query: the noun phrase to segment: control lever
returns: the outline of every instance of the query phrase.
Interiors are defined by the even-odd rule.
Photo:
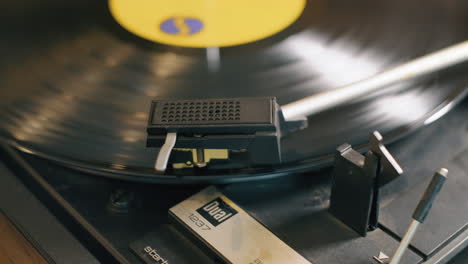
[[[444,168],[441,169],[435,173],[431,181],[414,212],[412,217],[413,219],[398,248],[391,260],[390,264],[399,264],[404,252],[410,243],[420,224],[422,224],[426,218],[432,206],[433,202],[440,191],[447,178],[448,170]]]

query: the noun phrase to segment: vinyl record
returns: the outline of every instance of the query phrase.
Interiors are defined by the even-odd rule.
[[[0,3],[0,58],[0,137],[23,151],[100,175],[140,181],[183,183],[192,182],[223,182],[262,179],[329,165],[336,146],[346,142],[363,148],[373,130],[381,131],[387,141],[392,141],[439,118],[466,94],[468,65],[464,64],[414,80],[400,83],[385,90],[310,117],[308,128],[282,138],[283,166],[232,169],[198,169],[168,170],[163,176],[152,169],[158,150],[145,148],[147,119],[151,99],[155,97],[184,98],[274,96],[283,104],[365,78],[388,68],[464,40],[468,39],[468,2],[461,0],[438,1],[434,0],[355,1],[337,0],[291,1],[291,5],[283,6],[287,1],[257,1],[249,9],[241,5],[247,1],[238,1],[234,8],[223,1],[154,1],[140,0],[136,1],[46,0],[5,0]]]

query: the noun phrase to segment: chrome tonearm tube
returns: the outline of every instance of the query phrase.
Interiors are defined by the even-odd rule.
[[[417,77],[449,67],[468,60],[468,40],[460,43],[424,56],[411,61],[362,80],[324,92],[304,98],[281,107],[284,116],[286,120],[294,120],[318,113],[355,99],[380,89],[391,84]]]

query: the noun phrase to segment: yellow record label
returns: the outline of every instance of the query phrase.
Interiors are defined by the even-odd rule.
[[[109,7],[113,16],[122,27],[136,35],[152,41],[177,46],[207,48],[205,47],[220,47],[244,44],[268,37],[277,33],[293,23],[302,13],[306,4],[306,0],[109,0]]]

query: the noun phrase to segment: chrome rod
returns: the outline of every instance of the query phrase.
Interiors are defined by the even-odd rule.
[[[424,222],[429,212],[436,197],[439,193],[446,180],[449,171],[445,168],[441,168],[433,176],[431,181],[424,194],[420,200],[413,214],[413,219],[398,248],[391,260],[390,264],[399,264],[403,256],[405,251],[409,245],[413,238],[420,224]]]
[[[390,264],[399,264],[403,255],[415,234],[420,224],[417,220],[413,220],[404,237],[399,245],[399,246],[396,252],[391,260]]]
[[[296,120],[334,107],[358,98],[380,89],[391,84],[404,80],[406,80],[437,71],[468,60],[468,41],[463,42],[424,56],[383,72],[377,74],[357,82],[304,98],[281,107],[286,120]]]

